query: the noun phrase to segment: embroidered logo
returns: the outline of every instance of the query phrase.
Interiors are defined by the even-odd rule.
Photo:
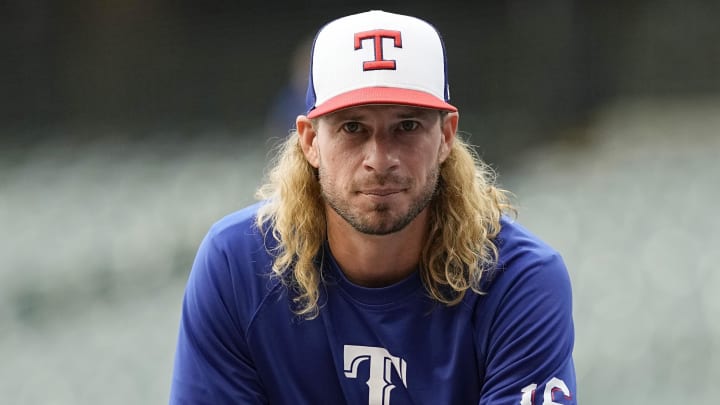
[[[354,36],[354,49],[359,51],[363,46],[363,41],[369,39],[373,41],[375,59],[370,61],[363,61],[363,70],[367,71],[372,70],[396,70],[396,60],[385,60],[383,54],[383,38],[392,39],[394,48],[402,48],[402,42],[401,33],[398,31],[387,30],[377,29],[379,30],[374,30],[357,33]]]

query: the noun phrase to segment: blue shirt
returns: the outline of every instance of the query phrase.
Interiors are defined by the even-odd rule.
[[[320,315],[310,321],[293,314],[292,292],[269,274],[273,258],[268,251],[276,243],[255,227],[255,216],[259,203],[227,216],[213,225],[200,246],[185,291],[170,398],[171,404],[356,404],[361,405],[446,404],[531,405],[576,404],[576,384],[572,355],[574,340],[570,279],[560,255],[519,225],[503,217],[501,231],[495,242],[499,249],[498,268],[484,281],[485,294],[467,293],[460,304],[448,307],[429,298],[417,272],[397,283],[383,288],[366,288],[354,284],[344,277],[327,246],[318,255],[325,280],[321,288]]]

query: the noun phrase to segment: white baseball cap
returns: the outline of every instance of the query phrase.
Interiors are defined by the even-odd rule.
[[[375,10],[339,18],[325,25],[317,34],[313,43],[309,73],[309,83],[306,100],[308,117],[313,118],[349,107],[370,104],[395,104],[415,106],[450,111],[457,111],[456,107],[448,103],[449,95],[445,49],[439,33],[431,24],[414,17]]]

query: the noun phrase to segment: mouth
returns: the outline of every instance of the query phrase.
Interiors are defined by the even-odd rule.
[[[402,192],[403,190],[399,188],[392,188],[388,189],[382,188],[384,189],[375,189],[361,190],[360,193],[365,195],[377,197],[384,197],[393,195]]]

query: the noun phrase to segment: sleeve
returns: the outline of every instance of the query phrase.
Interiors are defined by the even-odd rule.
[[[574,343],[574,329],[572,315],[572,298],[570,280],[564,263],[558,253],[537,258],[523,265],[517,276],[511,277],[498,300],[497,307],[486,346],[486,372],[479,405],[530,405],[577,404],[576,393],[576,380],[572,355]]]
[[[241,325],[227,258],[223,252],[214,245],[212,237],[208,234],[201,244],[193,265],[184,295],[170,393],[170,404],[265,404],[267,401],[247,347],[244,330]]]

